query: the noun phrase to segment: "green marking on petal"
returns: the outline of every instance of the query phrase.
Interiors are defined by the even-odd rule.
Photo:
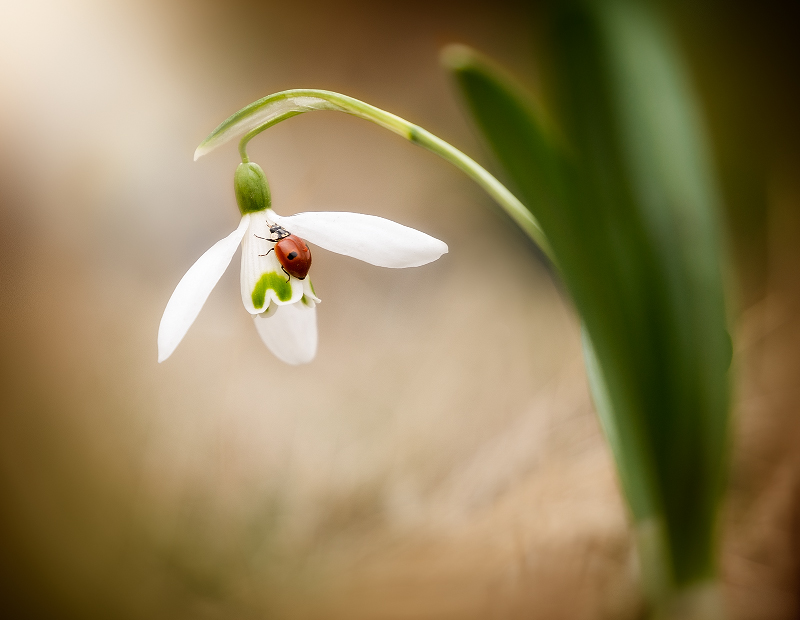
[[[308,281],[312,294],[316,295],[312,281],[311,281],[309,277]]]
[[[252,294],[252,298],[253,304],[256,309],[261,309],[264,305],[267,289],[274,290],[279,300],[285,302],[292,298],[292,288],[290,282],[287,282],[285,276],[276,272],[268,272],[263,274],[254,287]]]

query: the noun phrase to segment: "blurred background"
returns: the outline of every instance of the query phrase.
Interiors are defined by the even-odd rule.
[[[291,87],[339,90],[416,122],[495,169],[437,61],[441,46],[453,42],[467,43],[491,55],[537,91],[536,6],[525,2],[425,3],[321,2],[34,0],[0,5],[0,594],[7,618],[638,618],[642,607],[636,559],[612,463],[587,395],[577,320],[559,284],[528,242],[479,189],[445,162],[368,123],[338,113],[310,114],[275,127],[252,142],[249,153],[270,177],[276,211],[349,210],[388,217],[446,240],[451,252],[436,263],[414,270],[384,270],[320,250],[314,252],[314,281],[319,297],[320,350],[315,363],[298,369],[280,364],[261,344],[239,298],[238,255],[172,359],[156,364],[157,324],[173,288],[199,255],[238,224],[231,179],[239,158],[233,143],[194,163],[195,146],[225,117],[261,96]],[[797,618],[800,611],[800,173],[798,9],[782,2],[671,3],[670,12],[705,111],[726,200],[737,377],[733,467],[721,531],[725,595],[733,618]],[[485,250],[490,245],[509,258],[498,265]]]

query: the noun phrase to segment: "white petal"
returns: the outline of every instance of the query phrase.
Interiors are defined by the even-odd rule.
[[[311,243],[331,251],[353,257],[377,266],[396,268],[420,266],[436,260],[449,250],[445,243],[424,233],[383,218],[369,215],[345,212],[308,212],[282,218],[270,211],[270,217],[287,230]]]
[[[321,299],[318,298],[315,293],[311,281],[310,277],[306,277],[303,281],[303,288],[304,292],[302,302],[310,305],[314,305],[317,303],[321,303]]]
[[[265,313],[254,317],[256,328],[262,340],[274,355],[284,362],[293,365],[308,363],[312,361],[316,354],[317,344],[316,308],[300,303],[279,306],[274,313]]]
[[[270,237],[269,225],[265,211],[251,214],[250,224],[242,244],[241,290],[243,303],[247,311],[253,314],[260,314],[268,308],[271,302],[279,305],[292,304],[300,300],[303,295],[303,284],[301,280],[289,276],[283,271],[274,251],[270,251],[275,244],[265,239]]]
[[[167,304],[160,323],[158,335],[158,361],[162,362],[172,354],[196,318],[211,292],[227,268],[249,225],[250,215],[244,215],[236,231],[215,244],[198,259],[181,279]]]

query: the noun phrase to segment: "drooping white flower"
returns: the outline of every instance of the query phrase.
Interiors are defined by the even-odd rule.
[[[345,212],[308,212],[282,218],[270,208],[269,192],[263,172],[256,164],[248,163],[238,166],[235,184],[238,204],[243,214],[239,225],[235,231],[215,244],[198,259],[181,280],[172,295],[163,314],[158,335],[158,361],[162,362],[172,354],[196,318],[212,290],[228,266],[238,246],[242,245],[241,288],[244,307],[254,317],[257,330],[264,343],[279,359],[290,364],[308,363],[315,357],[317,345],[316,304],[320,302],[307,275],[301,279],[287,271],[279,255],[281,237],[291,234],[319,247],[382,267],[399,268],[420,266],[435,260],[448,251],[446,243],[419,231],[376,216]]]

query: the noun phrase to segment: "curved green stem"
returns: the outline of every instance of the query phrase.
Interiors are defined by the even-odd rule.
[[[464,172],[487,192],[546,254],[553,261],[553,256],[547,239],[538,222],[527,208],[501,183],[479,164],[456,148],[426,130],[390,113],[356,99],[330,91],[311,89],[298,89],[276,93],[263,98],[247,106],[222,123],[201,144],[194,155],[196,159],[235,137],[242,136],[239,147],[239,151],[243,162],[249,162],[246,149],[248,142],[261,132],[290,117],[314,110],[332,110],[344,112],[375,123],[438,155]]]

